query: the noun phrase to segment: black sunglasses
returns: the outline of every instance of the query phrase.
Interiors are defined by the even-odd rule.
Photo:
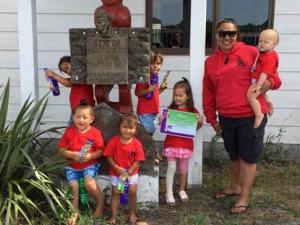
[[[228,35],[229,38],[233,38],[237,35],[237,31],[219,31],[218,34],[219,37],[224,38]]]

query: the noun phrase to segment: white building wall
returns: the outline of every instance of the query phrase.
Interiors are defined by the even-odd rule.
[[[279,71],[283,83],[281,89],[274,91],[270,91],[270,95],[275,105],[275,110],[274,114],[270,119],[269,125],[267,131],[268,133],[278,134],[278,130],[282,128],[286,131],[283,135],[282,141],[285,143],[300,144],[300,78],[299,74],[300,68],[300,25],[298,22],[300,19],[300,1],[296,0],[276,0],[274,22],[274,28],[280,33],[280,41],[277,49],[280,58]]]
[[[300,143],[299,135],[300,131],[300,80],[299,76],[300,66],[300,24],[296,22],[300,20],[300,2],[297,0],[276,0],[274,23],[274,28],[278,30],[280,34],[280,43],[277,49],[280,57],[280,72],[283,82],[283,84],[280,90],[269,92],[275,106],[275,114],[270,118],[266,134],[278,134],[279,128],[287,130],[282,139],[283,143]],[[59,58],[63,55],[69,55],[69,41],[68,32],[69,28],[90,27],[94,27],[93,22],[93,14],[95,9],[101,4],[101,0],[86,0],[83,5],[81,0],[36,0],[37,10],[38,52],[39,82],[39,89],[40,95],[45,94],[48,90],[42,69],[46,67],[57,71],[57,63]],[[18,48],[17,15],[17,0],[0,0],[0,83],[2,84],[9,76],[11,83],[11,97],[10,102],[9,121],[13,120],[21,101],[20,92]],[[171,100],[172,92],[171,88],[177,80],[184,76],[189,78],[189,67],[190,61],[189,56],[165,56],[165,60],[163,65],[161,74],[164,75],[167,70],[172,70],[169,83],[169,87],[161,96],[161,108],[168,106]],[[65,125],[69,118],[70,113],[68,95],[70,90],[61,86],[61,95],[58,97],[49,96],[49,104],[46,111],[44,121],[48,127]],[[145,27],[145,0],[124,0],[123,3],[130,9],[132,16],[132,27]],[[203,129],[204,141],[209,141],[213,134],[212,129],[206,124]],[[116,98],[117,89],[112,90],[112,99]],[[134,108],[135,108],[137,100],[133,93]],[[155,136],[158,139],[164,139],[157,132]],[[200,78],[197,82],[201,82]]]

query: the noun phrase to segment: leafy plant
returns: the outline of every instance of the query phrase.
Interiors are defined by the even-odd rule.
[[[62,166],[62,162],[53,157],[50,159],[45,156],[44,150],[49,143],[40,143],[40,136],[46,133],[57,133],[59,128],[52,128],[41,132],[39,128],[43,114],[47,104],[47,95],[35,102],[28,97],[22,106],[14,122],[7,123],[7,119],[9,100],[9,81],[8,81],[0,97],[0,198],[0,224],[4,223],[5,225],[16,224],[31,224],[31,218],[38,216],[50,222],[55,218],[59,219],[61,214],[65,212],[66,206],[70,204],[68,200],[65,200],[65,194],[52,180],[49,176],[50,173],[57,170],[57,168]],[[51,216],[46,215],[51,211]],[[55,224],[58,224],[57,219]]]
[[[216,134],[211,139],[211,143],[210,141],[208,152],[207,165],[212,166],[220,166],[224,165],[225,162],[224,157],[221,152],[220,149],[217,148],[218,142],[218,141],[221,137],[220,136]]]

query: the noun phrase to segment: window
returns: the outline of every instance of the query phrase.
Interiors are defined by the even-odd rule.
[[[152,29],[151,38],[152,48],[159,48],[161,52],[168,53],[182,53],[186,54],[189,52],[190,30],[190,16],[191,0],[147,0],[147,24],[150,29]]]
[[[221,19],[228,18],[234,19],[239,24],[241,33],[241,41],[245,42],[249,44],[256,45],[258,40],[258,35],[261,30],[273,26],[274,2],[276,0],[249,0],[245,1],[237,0],[207,0],[206,42],[206,46],[207,52],[211,52],[215,47],[215,23]],[[189,54],[190,14],[191,0],[147,0],[147,25],[152,31],[151,33],[152,49],[158,49],[165,54]]]

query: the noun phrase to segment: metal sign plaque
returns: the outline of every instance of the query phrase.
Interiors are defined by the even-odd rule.
[[[72,72],[71,82],[85,84],[83,83],[98,84],[110,84],[145,83],[149,82],[149,70],[150,60],[149,56],[150,46],[150,36],[148,28],[112,28],[110,33],[103,34],[94,28],[79,28],[77,29],[70,29],[69,33],[70,35],[71,64]]]
[[[96,35],[87,38],[87,83],[92,84],[128,84],[128,40],[127,36],[123,36],[101,37],[100,35]]]

